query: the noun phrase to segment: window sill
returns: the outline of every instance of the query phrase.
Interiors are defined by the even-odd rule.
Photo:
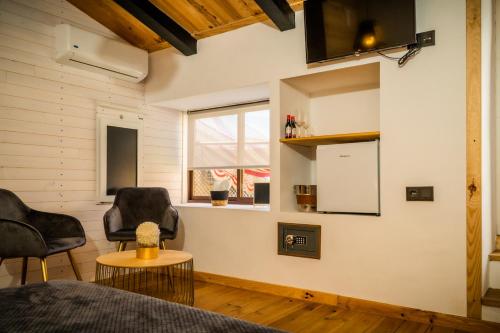
[[[270,206],[268,205],[256,206],[252,205],[230,204],[226,205],[228,206],[213,206],[209,203],[184,203],[180,204],[177,204],[173,206],[177,208],[197,208],[220,209],[241,210],[254,211],[258,211],[269,212],[270,210]]]

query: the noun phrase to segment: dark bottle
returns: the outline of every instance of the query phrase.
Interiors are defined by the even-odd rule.
[[[292,138],[292,128],[291,115],[287,115],[287,119],[285,127],[285,138],[287,139]]]
[[[295,116],[291,116],[291,138],[296,138],[297,136],[297,131],[295,121]]]

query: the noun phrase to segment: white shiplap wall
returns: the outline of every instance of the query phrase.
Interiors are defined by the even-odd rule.
[[[78,218],[83,224],[87,237],[87,245],[74,251],[75,257],[85,280],[93,279],[96,256],[114,250],[114,245],[105,239],[101,217],[110,205],[96,205],[95,124],[96,103],[102,101],[136,108],[145,114],[144,125],[144,186],[161,186],[167,188],[174,202],[180,201],[181,177],[181,116],[179,112],[144,105],[144,84],[135,84],[60,65],[53,60],[54,26],[59,23],[67,23],[112,38],[119,38],[64,0],[0,0],[0,188],[10,189],[20,196],[27,204],[36,209],[69,214]],[[10,259],[0,266],[0,288],[18,284],[21,267],[20,260]],[[66,255],[57,255],[48,258],[49,279],[74,277]],[[29,262],[28,282],[40,281],[39,261],[34,259]]]

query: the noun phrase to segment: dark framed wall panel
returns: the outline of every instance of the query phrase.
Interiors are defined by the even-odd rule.
[[[106,171],[107,175],[106,188],[106,195],[115,195],[118,189],[125,187],[136,187],[138,184],[138,130],[134,129],[112,126],[107,126],[107,160]]]

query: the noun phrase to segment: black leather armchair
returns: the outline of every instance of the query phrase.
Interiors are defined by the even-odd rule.
[[[112,208],[107,211],[104,216],[104,227],[106,236],[109,241],[115,242],[119,242],[118,251],[124,250],[128,241],[136,241],[136,236],[135,231],[140,224],[147,221],[153,222],[158,224],[160,229],[160,246],[166,250],[166,245],[165,240],[170,239],[175,239],[177,235],[178,225],[178,211],[172,206],[167,189],[161,188],[152,188],[121,188],[117,193]]]
[[[46,256],[62,252],[66,252],[78,280],[82,280],[70,250],[82,246],[86,243],[85,233],[81,224],[76,218],[67,215],[50,213],[33,210],[22,202],[13,192],[0,188],[0,266],[4,259],[23,257],[21,284],[25,284],[27,271],[28,257],[37,257],[41,260],[42,276],[45,282],[48,278]]]

